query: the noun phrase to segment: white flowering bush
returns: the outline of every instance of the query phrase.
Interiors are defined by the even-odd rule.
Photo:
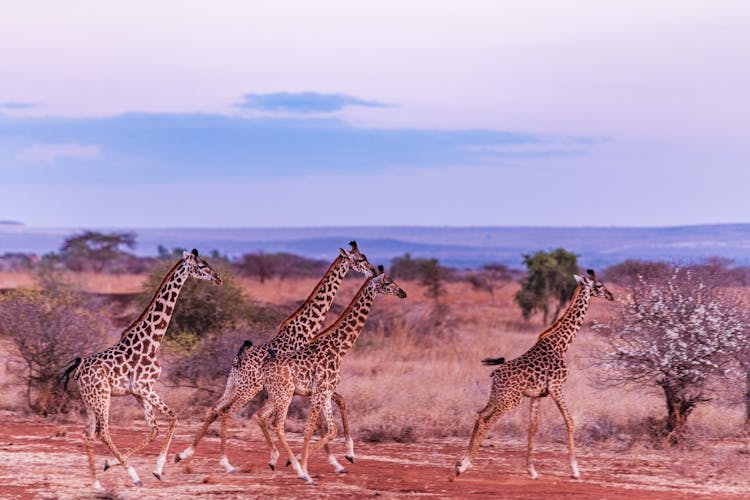
[[[672,444],[677,444],[683,435],[687,419],[695,406],[712,398],[710,382],[717,377],[727,376],[733,365],[732,360],[744,343],[744,331],[743,310],[738,297],[702,273],[677,268],[665,278],[649,280],[641,275],[629,288],[623,299],[620,314],[607,324],[597,324],[594,328],[604,333],[607,347],[600,357],[607,379],[602,381],[609,385],[632,384],[658,387],[664,393],[667,415],[664,434]]]

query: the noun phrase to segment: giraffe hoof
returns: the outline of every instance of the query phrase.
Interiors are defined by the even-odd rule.
[[[139,480],[134,483],[135,485],[136,486],[141,487],[143,486],[143,482],[140,480]]]
[[[354,456],[351,456],[345,455],[345,457],[350,463],[354,463],[355,461],[355,460]]]
[[[289,460],[288,459],[285,466],[287,467],[291,465],[291,461]]]
[[[274,471],[275,471],[275,465],[271,463],[268,464],[271,470]]]
[[[345,467],[341,467],[335,470],[336,473],[344,474],[348,473],[348,471]]]
[[[104,471],[107,471],[110,467],[108,460],[105,460],[103,468]]]
[[[153,472],[153,475],[160,481],[162,481],[162,477],[161,474],[157,473],[158,472]]]
[[[179,452],[178,454],[175,454],[174,461],[175,463],[179,463],[182,459],[180,456]]]

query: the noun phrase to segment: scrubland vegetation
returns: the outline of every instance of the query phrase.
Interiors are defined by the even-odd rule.
[[[675,270],[672,264],[630,261],[599,273],[616,298],[614,303],[595,300],[567,356],[571,376],[566,386],[566,397],[576,424],[576,436],[580,446],[605,446],[624,450],[665,449],[678,445],[683,454],[717,439],[739,443],[732,460],[748,461],[741,444],[746,435],[748,394],[747,317],[750,295],[744,281],[746,273],[718,260]],[[486,356],[514,358],[532,346],[543,327],[544,308],[530,310],[519,307],[520,279],[529,276],[497,265],[471,271],[444,269],[433,259],[413,259],[407,255],[391,264],[394,277],[410,296],[402,301],[379,297],[357,344],[344,361],[340,391],[347,400],[354,435],[359,440],[408,442],[449,437],[468,438],[476,411],[486,403],[492,369],[480,364]],[[4,362],[0,370],[0,410],[10,415],[38,414],[59,421],[81,418],[78,399],[68,399],[53,382],[73,356],[87,355],[115,342],[121,329],[138,314],[174,255],[168,252],[149,264],[150,273],[105,272],[80,266],[75,270],[57,266],[0,273],[0,350]],[[222,288],[195,281],[182,292],[161,358],[164,370],[157,390],[178,413],[182,426],[194,425],[223,390],[232,358],[243,341],[263,342],[275,333],[276,326],[304,300],[325,269],[326,262],[306,261],[300,276],[279,262],[300,262],[299,257],[273,256],[275,263],[259,273],[263,256],[231,262],[215,254],[216,268],[225,280]],[[692,344],[694,359],[677,359],[674,348],[660,357],[708,368],[699,375],[692,373],[680,379],[688,407],[678,436],[668,433],[673,408],[665,404],[665,371],[648,372],[617,362],[624,330],[636,328],[626,315],[636,295],[670,282],[721,301],[718,306],[705,300],[684,310],[685,332],[665,323],[648,326],[654,344],[658,343],[655,329]],[[553,403],[544,401],[538,440],[565,441],[565,427]],[[529,411],[524,405],[500,420],[491,435],[524,439]],[[327,320],[330,324],[344,308],[362,281],[357,277],[346,278]],[[113,423],[142,419],[141,410],[126,398],[114,399]],[[732,331],[723,331],[724,319],[710,316],[705,325],[689,314],[703,306],[731,314]],[[293,431],[301,428],[307,403],[301,398],[294,403],[287,426]],[[707,337],[718,324],[721,337],[711,338],[733,346],[715,355],[707,350]],[[256,428],[246,417],[260,405],[256,401],[234,419],[232,426]],[[558,307],[559,295],[551,295],[551,313]],[[28,311],[32,306],[48,315],[41,317]]]

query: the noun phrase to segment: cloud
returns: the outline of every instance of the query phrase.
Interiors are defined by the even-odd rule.
[[[277,178],[311,174],[376,173],[391,169],[436,169],[467,165],[484,165],[503,169],[520,158],[563,157],[571,154],[566,146],[574,137],[553,137],[518,132],[472,129],[443,130],[424,128],[397,128],[391,129],[358,127],[337,118],[266,118],[206,114],[130,113],[116,116],[89,118],[40,117],[12,117],[0,115],[0,167],[5,181],[28,182],[76,182],[101,185],[114,183],[171,182],[177,179],[222,178]],[[55,164],[55,169],[28,169],[29,163]],[[592,149],[576,142],[576,154],[584,155]]]
[[[33,108],[38,106],[38,103],[28,102],[2,102],[0,105],[0,109],[11,110],[24,110]]]
[[[352,106],[381,108],[389,105],[380,102],[362,99],[344,94],[336,93],[327,94],[312,92],[290,93],[282,92],[280,93],[259,94],[249,93],[244,95],[244,100],[236,105],[243,109],[252,109],[260,111],[296,113],[304,114],[313,113],[330,113],[339,111],[346,107]]]
[[[15,159],[24,163],[44,163],[51,164],[63,159],[77,159],[90,160],[98,158],[101,153],[100,147],[95,145],[86,145],[74,143],[48,143],[46,144],[33,144],[20,151],[15,154]]]

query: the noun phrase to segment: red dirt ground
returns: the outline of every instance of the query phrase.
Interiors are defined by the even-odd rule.
[[[579,450],[582,480],[568,479],[565,446],[558,443],[537,446],[536,465],[541,477],[536,481],[529,480],[524,469],[524,445],[520,442],[498,442],[497,438],[487,440],[472,468],[455,481],[452,476],[453,465],[467,443],[457,439],[438,440],[416,443],[355,443],[356,463],[350,464],[340,457],[350,472],[336,475],[322,454],[311,459],[309,471],[319,485],[309,486],[302,483],[289,467],[273,472],[267,467],[268,453],[264,443],[250,424],[231,433],[229,458],[240,471],[233,474],[224,473],[217,462],[218,438],[207,436],[190,461],[176,464],[172,461],[175,453],[184,449],[197,422],[181,422],[173,442],[163,481],[158,481],[151,473],[161,442],[154,443],[132,461],[145,484],[140,488],[133,486],[124,470],[118,466],[98,474],[106,491],[98,498],[263,498],[280,496],[286,498],[420,497],[441,498],[571,498],[594,499],[748,498],[745,481],[733,484],[687,474],[680,476],[661,456],[644,453],[633,455]],[[6,421],[0,429],[0,498],[93,498],[81,436],[82,425]],[[112,429],[113,439],[124,449],[144,435],[146,428],[140,425],[133,430]],[[96,445],[98,471],[108,455],[103,445]],[[290,442],[295,449],[299,448],[299,437],[292,434]],[[333,449],[342,451],[341,442],[336,442]],[[747,469],[737,473],[745,477]]]

